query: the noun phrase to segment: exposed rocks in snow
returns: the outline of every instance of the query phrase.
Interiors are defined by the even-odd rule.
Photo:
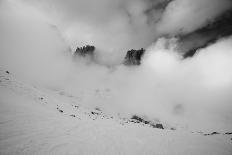
[[[204,134],[205,136],[212,135],[222,134],[218,132],[213,132],[208,134]]]
[[[91,114],[96,115],[100,115],[100,113],[94,112],[92,110]]]
[[[64,111],[57,107],[57,110],[61,113],[65,112]]]
[[[161,124],[156,124],[156,128],[163,129],[164,129],[163,125]]]
[[[137,124],[140,126],[144,126],[153,128],[164,129],[176,130],[175,128],[171,127],[166,124],[165,125],[160,123],[159,120],[151,120],[145,117],[141,117],[137,115],[134,115],[130,118],[125,118],[120,116],[120,113],[119,115],[114,117],[110,115],[106,115],[99,107],[96,107],[90,110],[90,109],[83,108],[82,106],[78,105],[71,105],[71,109],[70,107],[63,106],[63,103],[58,104],[54,107],[56,108],[58,112],[70,117],[74,117],[80,119],[85,118],[94,120],[103,119],[110,119],[122,125],[130,124],[133,125]],[[12,90],[15,90],[15,92],[25,93],[40,103],[47,103],[48,105],[48,99],[45,95],[40,93],[37,89],[28,87],[29,86],[23,86],[23,84],[12,79],[13,77],[9,75],[5,70],[4,73],[0,75],[0,79],[2,87],[4,85],[8,87],[12,87]],[[214,135],[231,135],[232,133],[232,132],[221,133],[217,132],[207,133],[199,132],[199,134],[207,136]],[[64,93],[57,93],[61,96],[64,96],[62,95],[67,93],[66,92],[62,92]],[[69,96],[68,94],[67,97]]]
[[[211,135],[219,134],[221,133],[216,132],[212,132]]]
[[[77,48],[74,54],[76,57],[76,55],[84,57],[89,56],[93,57],[92,56],[94,55],[95,47],[93,46],[88,45],[81,47],[77,47]]]
[[[141,63],[142,56],[144,55],[145,51],[142,47],[141,49],[137,50],[132,49],[132,50],[127,51],[127,53],[124,60],[123,64],[126,65],[140,65]]]
[[[132,120],[137,120],[134,122],[139,123],[141,123],[139,122],[146,124],[151,124],[151,122],[147,120],[145,120],[145,119],[140,117],[136,115],[133,115],[131,118],[133,123],[134,121]]]
[[[77,116],[73,114],[69,115],[72,117],[76,117]]]
[[[182,155],[187,153],[192,154],[220,154],[231,155],[231,132],[228,132],[207,138],[198,134],[175,131],[171,132],[164,130],[154,130],[148,129],[154,121],[149,120],[145,117],[134,116],[133,119],[108,115],[105,114],[103,109],[97,108],[89,109],[84,107],[80,104],[76,105],[71,102],[59,100],[61,98],[71,99],[67,96],[54,94],[47,91],[43,92],[38,86],[37,90],[33,87],[17,81],[11,76],[0,71],[0,101],[1,108],[0,127],[1,134],[0,145],[0,154],[136,154],[173,154],[173,153]],[[22,95],[27,96],[22,100],[16,100]],[[47,101],[46,105],[38,104]],[[10,81],[5,81],[6,77]],[[15,92],[9,94],[8,87],[10,92]],[[96,112],[101,114],[93,114]],[[127,122],[123,124],[120,122]],[[124,125],[123,127],[118,124]]]
[[[151,121],[147,120],[145,120],[145,119],[140,117],[136,115],[134,115],[130,118],[132,119],[131,122],[138,123],[143,123],[150,126],[154,128],[164,129],[163,125],[161,123],[157,123],[157,124]]]

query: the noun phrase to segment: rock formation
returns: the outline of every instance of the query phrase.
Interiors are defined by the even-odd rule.
[[[146,51],[142,48],[139,50],[135,50],[133,49],[128,51],[124,60],[123,64],[128,65],[140,65],[141,63],[141,59],[145,52]]]
[[[143,123],[149,125],[154,128],[164,129],[163,125],[160,123],[156,123],[150,120],[148,120],[139,116],[135,115],[134,114],[131,118],[131,122],[138,123]]]
[[[76,55],[84,57],[89,56],[93,56],[94,54],[95,47],[93,46],[87,45],[79,48],[78,46],[74,54],[76,57]]]

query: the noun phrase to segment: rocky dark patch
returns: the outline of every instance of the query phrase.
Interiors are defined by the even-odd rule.
[[[10,74],[10,72],[8,71],[5,72],[8,74]]]
[[[69,115],[72,117],[77,117],[73,114]]]
[[[95,47],[93,46],[88,45],[81,47],[77,47],[77,48],[74,54],[76,57],[76,55],[84,57],[89,56],[93,56],[94,55]]]
[[[141,121],[136,120],[132,119],[130,122],[136,123],[140,123]]]
[[[91,114],[94,115],[100,115],[100,113],[92,111]]]
[[[156,128],[163,129],[164,129],[163,125],[161,124],[156,124]]]
[[[137,50],[132,49],[128,51],[127,52],[127,53],[124,60],[123,64],[126,65],[140,65],[141,63],[142,56],[144,55],[145,51],[142,47],[141,49]]]
[[[61,113],[65,112],[57,107],[57,110]]]
[[[205,136],[214,135],[221,134],[218,132],[211,132],[213,133],[205,134],[204,133]]]
[[[136,115],[134,115],[130,118],[133,120],[137,120],[139,122],[143,122],[145,120],[140,117]]]
[[[232,133],[232,132],[227,132],[224,134],[229,135],[231,135]]]
[[[143,123],[147,125],[149,125],[154,128],[164,129],[163,125],[160,123],[156,124],[148,120],[144,120],[146,119],[140,117],[136,115],[134,115],[131,117],[131,121],[129,122],[138,123]]]
[[[164,129],[163,125],[160,123],[157,124],[149,123],[151,127],[160,129]]]

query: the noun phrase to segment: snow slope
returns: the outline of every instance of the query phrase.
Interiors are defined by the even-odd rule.
[[[51,154],[78,154],[82,155],[103,154],[109,155],[113,154],[126,155],[146,154],[165,155],[232,155],[232,135],[219,134],[207,136],[197,133],[192,133],[188,131],[180,130],[163,130],[150,127],[141,123],[137,124],[120,119],[115,117],[109,116],[98,110],[85,108],[78,104],[78,98],[75,103],[68,100],[62,100],[58,98],[59,94],[54,95],[43,90],[18,81],[12,75],[7,73],[3,70],[0,70],[0,155]],[[62,98],[66,97],[62,94]]]

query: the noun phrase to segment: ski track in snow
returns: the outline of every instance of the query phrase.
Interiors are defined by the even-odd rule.
[[[62,154],[95,155],[115,155],[140,155],[144,154],[149,155],[232,155],[232,144],[231,135],[224,135],[220,134],[209,136],[203,136],[202,134],[181,130],[162,130],[150,127],[143,124],[136,124],[131,122],[127,123],[119,118],[108,116],[99,111],[88,109],[74,103],[61,101],[58,97],[41,89],[36,88],[18,81],[11,75],[0,69],[0,155],[26,155],[39,154],[43,155],[48,154]],[[76,103],[81,102],[77,99]],[[95,112],[93,115],[91,112]]]

